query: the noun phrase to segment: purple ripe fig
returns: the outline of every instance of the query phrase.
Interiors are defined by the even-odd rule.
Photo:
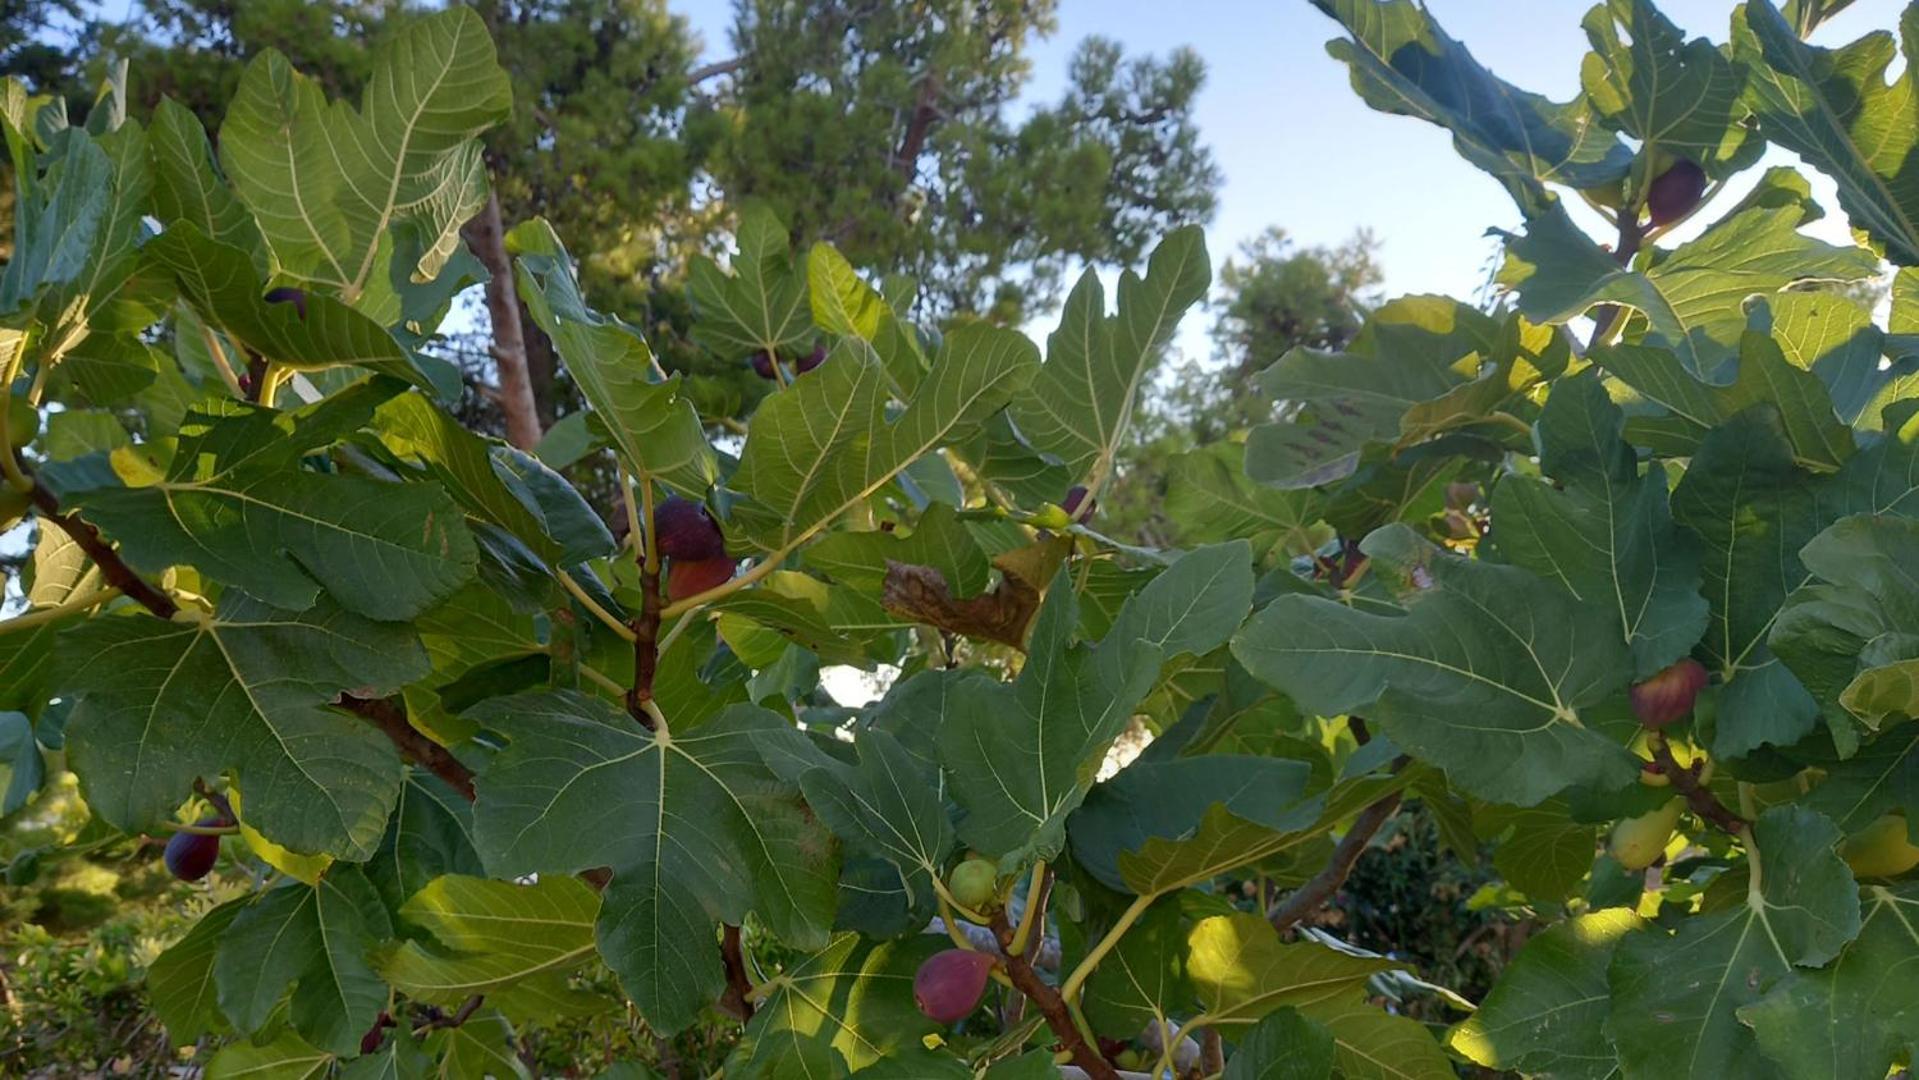
[[[170,873],[181,881],[192,882],[202,879],[209,873],[217,860],[220,848],[220,836],[176,831],[164,848],[164,861]],[[206,827],[223,826],[229,823],[217,815],[202,818],[195,822],[195,826]]]
[[[760,351],[753,354],[751,358],[751,365],[754,371],[763,379],[774,380],[776,376],[773,357],[769,352]]]
[[[362,1056],[377,1053],[384,1041],[384,1029],[395,1024],[389,1013],[382,1011],[370,1029],[364,1034],[360,1043],[360,1052]]]
[[[305,291],[297,287],[281,286],[269,290],[263,297],[267,303],[292,303],[301,322],[307,319],[307,300]]]
[[[715,559],[686,561],[676,559],[669,565],[667,577],[667,594],[669,602],[677,602],[715,588],[732,578],[736,565],[733,559],[723,556]]]
[[[1690,713],[1697,695],[1707,685],[1708,673],[1699,662],[1687,657],[1630,688],[1629,696],[1633,710],[1643,726],[1653,730],[1667,727]]]
[[[677,496],[671,496],[655,508],[656,548],[661,556],[676,560],[696,561],[716,559],[726,555],[722,529],[702,504]]]
[[[1707,175],[1698,164],[1681,157],[1651,182],[1645,199],[1651,223],[1656,226],[1666,225],[1686,215],[1697,205],[1707,186]]]
[[[798,373],[802,374],[812,371],[825,361],[828,355],[827,347],[823,343],[815,346],[811,352],[796,361],[795,366]]]
[[[922,963],[914,978],[915,1003],[924,1015],[942,1024],[950,1024],[967,1016],[978,1005],[994,963],[992,958],[980,952],[954,948],[935,954]]]
[[[1087,500],[1088,490],[1082,485],[1075,485],[1067,493],[1060,505],[1074,522],[1083,524],[1091,518],[1097,506],[1096,500]]]

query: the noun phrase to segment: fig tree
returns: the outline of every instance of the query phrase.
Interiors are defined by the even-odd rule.
[[[0,531],[8,528],[22,519],[31,506],[31,497],[26,493],[20,492],[5,483],[0,483]]]
[[[654,511],[657,553],[669,559],[693,561],[716,559],[725,556],[724,537],[721,528],[703,505],[676,495],[665,499]]]
[[[1646,194],[1646,203],[1651,223],[1656,226],[1666,225],[1686,215],[1697,205],[1707,186],[1707,175],[1699,165],[1687,159],[1679,158],[1653,179]]]
[[[993,958],[983,953],[955,948],[937,953],[922,963],[914,978],[915,1003],[923,1014],[942,1024],[950,1024],[968,1016],[979,1003],[994,963]]]
[[[307,317],[307,299],[305,291],[297,287],[281,286],[268,290],[264,297],[266,302],[275,304],[282,303],[292,303],[299,319],[304,322]]]
[[[776,378],[773,356],[768,351],[758,351],[751,356],[751,365],[756,374],[762,378],[770,381]]]
[[[1649,729],[1660,729],[1668,726],[1689,714],[1697,696],[1707,683],[1708,676],[1705,668],[1694,659],[1687,657],[1633,686],[1628,693],[1634,713],[1642,724]]]
[[[1685,801],[1676,796],[1660,808],[1637,817],[1622,819],[1614,826],[1607,845],[1615,859],[1630,872],[1644,870],[1662,855],[1678,822]]]
[[[170,873],[178,879],[187,882],[197,881],[206,876],[217,860],[220,848],[220,839],[218,835],[184,832],[176,832],[167,842],[164,852],[164,861]],[[194,825],[202,827],[222,826],[228,824],[220,815],[202,817]]]
[[[1906,818],[1898,814],[1885,814],[1846,839],[1841,845],[1840,853],[1856,877],[1889,877],[1904,873],[1919,865],[1919,847],[1910,842]]]
[[[800,374],[805,374],[815,369],[826,360],[829,352],[823,343],[815,346],[811,352],[799,358],[795,363],[796,371]]]
[[[967,908],[977,913],[990,905],[997,899],[997,868],[991,861],[978,858],[968,858],[959,864],[951,873],[948,883],[954,899]]]
[[[667,577],[667,593],[669,601],[679,601],[716,587],[730,579],[736,566],[732,559],[723,556],[715,559],[695,560],[675,560],[669,565]]]

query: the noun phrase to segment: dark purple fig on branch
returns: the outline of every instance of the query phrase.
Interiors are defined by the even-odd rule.
[[[1707,186],[1707,175],[1698,164],[1684,158],[1680,158],[1651,182],[1646,197],[1646,203],[1651,223],[1656,226],[1664,226],[1682,218],[1698,204]]]
[[[669,602],[677,602],[710,590],[730,580],[736,567],[733,559],[723,556],[715,559],[697,560],[675,560],[669,565],[667,577],[667,594]]]
[[[1097,506],[1097,500],[1087,500],[1088,490],[1082,485],[1075,485],[1067,493],[1060,505],[1074,522],[1083,524],[1091,518]]]
[[[935,954],[922,963],[914,977],[914,993],[917,1006],[924,1015],[942,1024],[954,1023],[970,1014],[979,1003],[994,963],[992,957],[979,952],[954,948]]]
[[[773,357],[769,352],[760,351],[753,354],[750,361],[753,369],[761,378],[773,381],[776,377]]]
[[[1630,688],[1629,697],[1634,713],[1644,727],[1656,730],[1667,727],[1690,713],[1697,695],[1707,684],[1708,672],[1697,660],[1687,657]]]
[[[301,321],[305,321],[307,317],[307,299],[305,291],[297,287],[281,286],[269,290],[264,296],[265,301],[272,304],[291,303]]]
[[[670,496],[655,508],[656,549],[661,556],[676,560],[698,561],[719,558],[725,554],[724,535],[719,525],[702,504],[679,496]]]
[[[389,1013],[382,1011],[372,1026],[363,1036],[360,1043],[360,1054],[363,1056],[372,1054],[378,1051],[384,1042],[384,1029],[395,1024]]]
[[[826,360],[829,352],[823,343],[815,346],[811,352],[801,357],[794,363],[798,373],[805,374],[815,369]]]
[[[220,848],[220,836],[187,832],[176,832],[166,844],[163,859],[170,873],[181,881],[192,882],[202,879],[209,873],[217,860]],[[201,818],[194,824],[199,827],[215,827],[230,824],[218,815]]]

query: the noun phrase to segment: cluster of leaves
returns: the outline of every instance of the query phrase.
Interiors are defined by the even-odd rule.
[[[17,185],[17,239],[0,281],[0,509],[34,538],[21,613],[0,625],[7,810],[31,800],[57,747],[102,833],[238,834],[268,880],[210,911],[148,969],[153,1005],[174,1039],[221,1038],[210,1075],[514,1076],[530,1031],[613,1009],[599,966],[654,1033],[672,1034],[718,1013],[744,1022],[727,1076],[928,1077],[1157,1074],[1450,1077],[1459,1061],[1541,1075],[1879,1077],[1912,1055],[1913,845],[1918,423],[1914,406],[1919,204],[1906,169],[1913,73],[1886,85],[1887,35],[1828,52],[1803,41],[1834,4],[1748,2],[1725,48],[1686,39],[1645,0],[1609,0],[1591,12],[1582,95],[1558,104],[1499,82],[1409,0],[1317,0],[1350,34],[1332,45],[1367,102],[1436,123],[1513,194],[1527,225],[1506,242],[1507,311],[1422,295],[1383,303],[1339,350],[1296,348],[1260,376],[1274,419],[1181,456],[1168,495],[1186,550],[1145,551],[1102,536],[1098,519],[1156,357],[1211,275],[1197,230],[1171,233],[1109,299],[1092,272],[1073,287],[1047,348],[985,323],[916,327],[829,244],[795,255],[772,213],[742,215],[731,259],[698,266],[689,284],[700,345],[732,363],[824,338],[827,356],[768,395],[738,431],[711,431],[633,326],[590,308],[555,229],[531,219],[509,233],[517,289],[591,408],[572,451],[617,462],[625,541],[544,461],[460,429],[444,408],[457,389],[422,351],[455,293],[481,276],[456,234],[488,195],[477,138],[509,112],[509,85],[478,17],[458,8],[415,21],[383,46],[361,105],[332,100],[272,51],[251,61],[220,129],[219,152],[180,108],[133,120],[110,83],[82,127],[10,82],[0,104]],[[1422,800],[1449,848],[1491,850],[1502,902],[1547,922],[1477,1005],[1321,930],[1300,930],[1406,798]],[[1861,246],[1814,241],[1805,179],[1776,170],[1685,244],[1660,246],[1670,230],[1770,142],[1833,175]],[[822,665],[898,669],[880,701],[849,711],[820,691]],[[1611,252],[1576,228],[1562,201],[1579,192],[1619,230]],[[1887,326],[1844,290],[1896,264]],[[1469,1013],[1442,1033],[1389,1005],[1414,993]],[[1136,724],[1157,736],[1135,761],[1097,781],[1114,741]]]

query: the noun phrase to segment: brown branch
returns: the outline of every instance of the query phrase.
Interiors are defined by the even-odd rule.
[[[710,79],[733,73],[743,66],[744,57],[736,57],[708,64],[690,70],[687,74],[688,85],[696,85]]]
[[[1118,1072],[1095,1048],[1087,1043],[1059,990],[1043,980],[1035,970],[1027,953],[1013,955],[1010,950],[1016,932],[1003,910],[992,916],[992,929],[1000,945],[1004,970],[1015,988],[1033,1003],[1057,1037],[1059,1047],[1070,1055],[1072,1064],[1083,1070],[1093,1080],[1118,1080]],[[1038,906],[1029,916],[1036,922],[1036,930],[1043,932],[1045,907],[1051,888],[1050,869],[1038,894],[1030,901]]]
[[[126,564],[117,551],[103,539],[94,527],[74,515],[62,513],[55,495],[37,482],[28,496],[42,516],[63,530],[94,562],[107,582],[160,618],[171,619],[179,610],[178,605],[165,593],[148,582]],[[22,464],[22,473],[32,475]]]
[[[649,566],[643,553],[640,559],[642,601],[640,614],[629,624],[634,633],[634,683],[627,696],[627,707],[630,715],[650,731],[656,728],[655,722],[644,706],[652,701],[658,660],[658,641],[661,622],[661,576],[657,565]],[[646,546],[643,541],[640,546],[643,552]]]
[[[1655,734],[1649,741],[1654,761],[1665,775],[1671,778],[1673,788],[1683,797],[1694,814],[1731,835],[1741,836],[1750,823],[1723,803],[1699,778],[1704,759],[1698,759],[1689,767],[1680,765],[1675,759],[1667,742],[1662,736]]]
[[[464,1025],[481,1006],[485,995],[476,993],[470,996],[451,1015],[435,1015],[413,1029],[416,1035],[430,1030],[444,1028],[456,1028]]]
[[[727,980],[727,987],[718,1003],[719,1009],[743,1021],[750,1020],[755,1010],[750,997],[752,985],[746,970],[739,926],[726,924],[723,929],[721,949]]]
[[[1269,914],[1268,918],[1276,930],[1284,931],[1318,910],[1344,883],[1375,834],[1396,812],[1401,802],[1401,794],[1395,791],[1370,804],[1360,812],[1323,869]]]
[[[1225,1064],[1222,1038],[1216,1026],[1208,1026],[1201,1034],[1201,1074],[1207,1076],[1216,1076],[1223,1072]]]
[[[498,375],[497,401],[504,416],[507,440],[518,449],[531,451],[542,438],[542,427],[531,382],[528,355],[514,273],[505,248],[503,222],[497,192],[490,195],[482,211],[463,227],[462,234],[470,250],[487,269],[490,276],[484,290],[492,337],[491,353]]]
[[[428,769],[470,801],[476,798],[472,772],[448,750],[412,726],[407,717],[404,706],[391,699],[368,699],[342,694],[335,705],[370,722],[392,741],[404,759]]]
[[[932,127],[940,114],[938,102],[944,85],[943,74],[936,68],[927,72],[921,79],[914,111],[895,156],[895,163],[903,182],[911,183],[917,170],[917,163]]]
[[[1640,248],[1645,234],[1638,220],[1640,205],[1634,202],[1620,208],[1618,212],[1618,241],[1614,254],[1615,261],[1623,267],[1630,268],[1631,260]],[[1621,305],[1607,304],[1595,308],[1593,313],[1594,327],[1585,349],[1588,353],[1610,336],[1614,322],[1625,315],[1625,309]]]
[[[255,350],[247,347],[248,364],[244,384],[248,401],[258,404],[264,391],[268,364],[264,357]]]

